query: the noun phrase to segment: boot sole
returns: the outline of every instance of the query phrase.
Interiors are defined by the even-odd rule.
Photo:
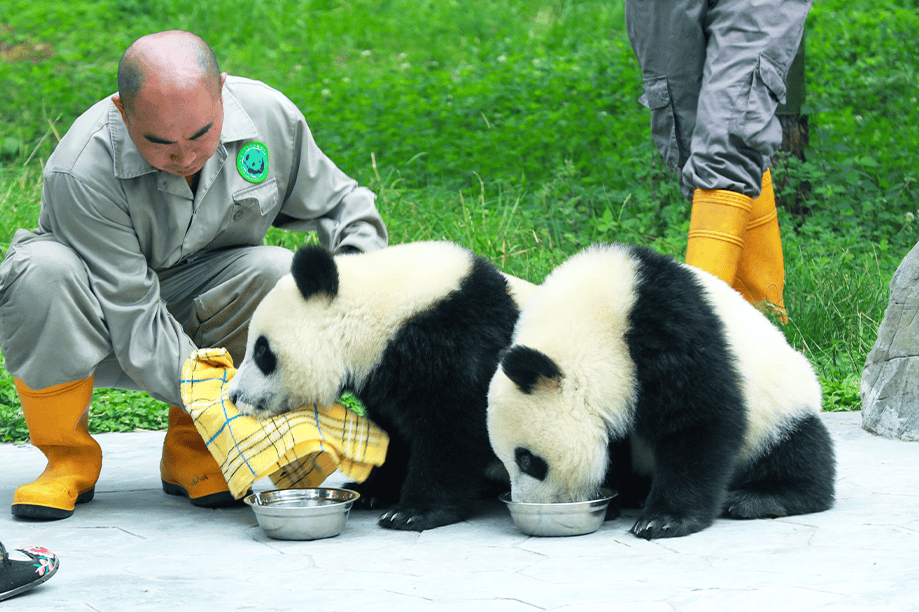
[[[191,497],[185,488],[176,484],[161,480],[164,493],[171,495],[185,497],[189,499],[192,505],[199,507],[215,509],[214,508],[236,507],[245,505],[242,499],[236,500],[229,491],[224,491],[198,497]]]
[[[43,520],[58,520],[71,517],[75,510],[70,510],[32,504],[13,504],[11,507],[11,514],[16,517]],[[78,495],[74,504],[86,503],[92,500],[94,496],[94,487],[89,490]]]

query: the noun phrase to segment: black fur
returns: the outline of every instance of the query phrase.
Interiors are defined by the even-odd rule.
[[[758,517],[821,511],[832,505],[835,474],[832,446],[826,429],[815,416],[802,421],[786,441],[739,474],[735,474],[735,458],[745,439],[746,408],[737,367],[729,350],[724,327],[693,274],[672,259],[644,248],[634,248],[633,253],[640,262],[635,304],[630,315],[626,340],[632,362],[636,364],[637,396],[632,433],[650,445],[655,459],[650,489],[631,533],[646,539],[682,536],[708,527],[719,515]],[[606,481],[627,487],[627,498],[642,495],[632,490],[636,482],[622,447],[626,440],[610,441],[611,469]]]
[[[316,245],[307,245],[298,249],[293,258],[291,268],[291,272],[297,286],[304,299],[308,299],[317,293],[324,292],[332,299],[337,295],[339,283],[338,270],[331,253],[323,247]]]
[[[388,432],[390,440],[386,462],[358,487],[366,507],[395,505],[380,518],[381,526],[419,531],[462,520],[471,513],[472,504],[484,490],[486,466],[496,458],[491,448],[486,427],[487,390],[501,354],[509,344],[519,311],[508,293],[505,278],[488,262],[472,254],[471,272],[452,293],[402,324],[363,386],[349,388],[364,404],[371,419]]]
[[[627,436],[619,439],[611,438],[608,442],[608,451],[610,459],[610,467],[603,486],[617,493],[608,507],[606,520],[618,517],[622,508],[641,508],[650,490],[651,478],[635,471],[632,466],[631,439]]]
[[[777,517],[823,511],[832,507],[834,498],[835,465],[832,441],[826,428],[817,416],[809,415],[794,425],[781,442],[769,450],[767,454],[735,474],[723,510],[723,516],[737,519],[771,517]]]
[[[515,448],[515,460],[521,472],[539,480],[544,480],[548,474],[548,464],[543,458],[522,447]]]
[[[271,375],[275,370],[277,366],[277,356],[273,351],[267,338],[263,334],[257,338],[253,348],[253,360],[265,376]]]
[[[542,352],[525,346],[515,346],[506,352],[501,362],[501,368],[511,381],[515,383],[523,393],[531,394],[541,379],[557,379],[561,377],[561,373],[556,363]]]

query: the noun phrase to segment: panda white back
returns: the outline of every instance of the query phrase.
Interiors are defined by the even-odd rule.
[[[429,241],[396,245],[357,257],[346,255],[335,256],[335,261],[339,271],[339,286],[337,299],[342,300],[340,309],[352,312],[366,305],[373,305],[373,313],[383,328],[391,329],[415,313],[442,299],[457,287],[461,280],[470,272],[471,261],[469,252],[453,243]],[[417,278],[424,278],[425,282],[419,283]]]
[[[783,333],[758,310],[730,286],[707,272],[684,264],[703,286],[712,306],[724,325],[729,346],[737,361],[737,368],[741,377],[741,388],[747,404],[747,436],[739,458],[742,463],[756,458],[784,435],[787,429],[809,414],[819,414],[822,409],[822,392],[817,375],[808,359],[789,345]]]

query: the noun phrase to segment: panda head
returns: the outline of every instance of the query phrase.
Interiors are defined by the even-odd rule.
[[[534,503],[574,502],[594,499],[605,478],[608,467],[608,427],[602,416],[591,409],[586,395],[581,393],[578,381],[566,375],[552,358],[536,349],[516,344],[507,352],[489,387],[488,408],[488,429],[492,447],[510,475],[512,499],[517,502]]]
[[[246,355],[229,386],[228,397],[242,413],[258,417],[266,417],[313,404],[328,406],[338,399],[346,372],[342,352],[342,322],[336,298],[339,290],[338,268],[332,255],[320,246],[302,247],[295,255],[290,274],[281,278],[255,310],[249,325]]]

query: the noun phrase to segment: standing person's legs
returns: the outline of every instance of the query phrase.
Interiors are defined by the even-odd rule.
[[[641,101],[652,112],[652,136],[666,163],[675,170],[681,170],[680,178],[683,194],[693,202],[686,261],[714,274],[730,283],[734,277],[752,202],[751,198],[740,193],[712,188],[700,190],[694,175],[684,172],[700,146],[696,135],[698,121],[697,110],[702,103],[700,97],[704,92],[709,36],[706,26],[710,7],[708,0],[682,0],[678,2],[651,0],[626,0],[626,15],[629,37],[642,69],[645,88]]]
[[[690,156],[683,168],[682,181],[696,186],[687,262],[714,273],[733,286],[754,304],[771,302],[784,317],[783,291],[784,267],[773,191],[767,165],[781,144],[782,130],[775,113],[778,103],[785,101],[785,77],[799,46],[810,0],[776,0],[754,3],[737,0],[720,0],[711,6],[706,18],[707,45],[706,59]],[[706,206],[721,197],[746,210],[749,217],[741,231],[739,219],[728,225],[718,215],[706,214]]]
[[[715,2],[688,0],[676,3],[647,0],[626,0],[626,15],[630,39],[643,71],[646,92],[641,101],[652,110],[652,134],[662,155],[671,167],[680,168],[683,193],[694,200],[686,262],[711,272],[730,283],[752,302],[770,301],[783,312],[782,291],[784,272],[775,206],[766,164],[781,142],[781,129],[774,115],[777,102],[784,99],[784,78],[799,43],[810,0],[791,0],[754,4],[733,0]],[[752,233],[745,251],[747,226]]]

